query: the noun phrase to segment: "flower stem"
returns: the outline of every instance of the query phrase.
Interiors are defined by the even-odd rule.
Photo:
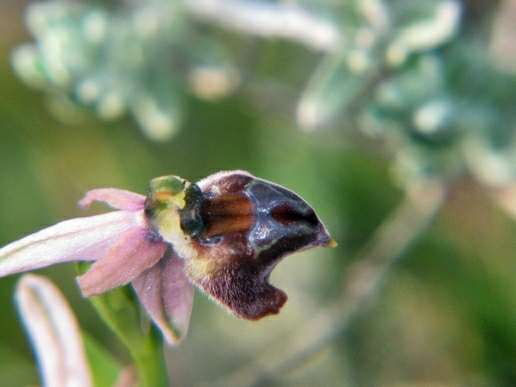
[[[102,295],[90,298],[92,304],[101,318],[109,327],[126,347],[133,361],[138,374],[138,387],[167,387],[169,382],[163,354],[163,343],[158,334],[151,328],[147,334],[142,332],[141,310],[132,293],[128,287],[123,287],[111,291]],[[78,264],[80,274],[86,270],[87,265]]]
[[[101,317],[126,347],[135,364],[138,375],[139,387],[164,387],[168,386],[166,366],[163,357],[162,341],[152,329],[147,335],[142,333],[139,307],[135,303],[134,299],[130,295],[128,289],[120,288],[101,296],[91,298],[92,303]]]
[[[129,351],[134,361],[139,378],[139,387],[168,387],[168,380],[166,367],[163,355],[163,345],[161,340],[154,334],[150,334],[145,337],[145,341],[143,346],[136,348],[129,348]]]

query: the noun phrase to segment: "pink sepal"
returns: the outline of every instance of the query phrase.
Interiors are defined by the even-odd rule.
[[[91,205],[95,201],[103,202],[113,208],[121,210],[132,211],[143,210],[146,197],[142,195],[125,190],[113,188],[101,188],[88,191],[84,197],[79,202],[79,206],[85,208]]]
[[[141,213],[117,211],[95,216],[79,218],[64,221],[18,240],[0,249],[0,277],[20,272],[29,271],[59,263],[80,260],[90,261],[99,259],[106,254],[110,246],[119,238],[120,234],[138,225],[141,220]]]
[[[147,269],[155,265],[161,258],[164,254],[167,248],[166,243],[154,240],[147,228],[142,227],[138,227],[127,231],[119,237],[109,250],[106,255],[93,264],[91,268],[83,275],[78,278],[79,285],[84,296],[90,296],[97,295],[117,287],[127,284],[138,276]]]
[[[146,271],[132,282],[133,287],[141,303],[155,324],[161,331],[166,341],[169,345],[177,345],[186,334],[188,330],[192,308],[194,291],[192,286],[186,276],[184,270],[184,260],[180,258],[173,252],[171,254],[164,257],[158,264]]]

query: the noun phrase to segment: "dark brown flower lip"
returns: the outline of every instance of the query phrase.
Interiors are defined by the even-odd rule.
[[[199,211],[203,226],[202,232],[191,236],[193,245],[199,255],[189,263],[188,271],[191,281],[237,316],[251,320],[258,320],[268,315],[277,314],[288,299],[286,293],[268,283],[270,274],[283,257],[313,247],[334,247],[336,244],[312,207],[300,196],[284,187],[256,177],[244,171],[230,171],[215,174],[197,183],[202,194],[201,207]]]
[[[230,171],[218,173],[203,180],[196,184],[203,197],[202,209],[198,211],[204,228],[199,240],[220,240],[220,236],[225,234],[244,233],[253,249],[260,250],[281,239],[287,233],[294,237],[310,234],[310,238],[305,241],[306,246],[301,247],[335,247],[336,243],[313,209],[302,197],[282,186],[254,176],[244,171]]]
[[[272,240],[274,244],[287,237],[292,239],[292,243],[299,244],[302,239],[302,244],[290,251],[285,251],[286,254],[302,249],[316,246],[329,247],[335,245],[326,228],[310,205],[301,196],[282,186],[256,177],[246,185],[245,192],[255,207],[256,211],[256,221],[251,232],[254,237],[256,246],[260,248],[261,241],[266,245]],[[269,231],[269,236],[265,237],[265,230]]]

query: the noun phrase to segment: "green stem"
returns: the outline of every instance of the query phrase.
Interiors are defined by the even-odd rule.
[[[101,318],[115,334],[128,350],[136,368],[140,387],[168,387],[168,376],[164,360],[162,338],[152,329],[146,334],[141,331],[141,309],[133,294],[127,286],[113,290],[102,295],[90,298],[92,304]],[[78,265],[79,273],[84,273],[88,265]]]
[[[139,378],[139,386],[144,387],[168,387],[168,380],[166,366],[164,361],[162,341],[157,338],[155,334],[148,334],[145,338],[143,345],[138,348],[134,348],[128,347],[130,354],[134,361]]]
[[[101,296],[91,298],[92,303],[101,317],[126,347],[135,364],[138,375],[140,387],[164,387],[168,386],[166,366],[163,357],[163,350],[162,341],[154,331],[151,331],[147,334],[142,333],[141,326],[140,309],[133,298],[130,295],[128,289],[122,288],[110,292]]]

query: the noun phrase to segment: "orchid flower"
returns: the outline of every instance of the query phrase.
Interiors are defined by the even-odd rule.
[[[0,277],[69,261],[93,261],[92,267],[77,279],[83,295],[87,297],[98,295],[120,286],[131,284],[140,302],[152,321],[161,331],[167,343],[171,345],[178,343],[188,329],[195,286],[240,318],[255,320],[278,312],[288,298],[285,293],[269,284],[269,274],[282,257],[293,252],[317,246],[336,246],[328,232],[313,210],[302,198],[283,187],[255,177],[244,171],[219,172],[193,184],[177,176],[166,176],[152,179],[148,196],[113,188],[106,188],[90,190],[79,203],[83,208],[95,201],[103,202],[116,210],[105,214],[67,220],[23,238],[0,249]]]

